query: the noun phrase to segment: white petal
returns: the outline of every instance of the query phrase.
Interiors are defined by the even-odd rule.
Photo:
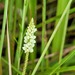
[[[25,50],[25,47],[22,47],[23,50]]]
[[[33,49],[31,49],[30,51],[32,54],[33,50]]]

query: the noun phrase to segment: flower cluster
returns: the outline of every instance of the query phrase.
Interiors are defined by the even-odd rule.
[[[29,52],[33,52],[33,48],[35,45],[36,41],[35,40],[36,36],[34,34],[37,30],[35,27],[33,18],[32,18],[29,25],[27,29],[26,36],[24,38],[24,43],[22,49],[26,52],[24,53]]]

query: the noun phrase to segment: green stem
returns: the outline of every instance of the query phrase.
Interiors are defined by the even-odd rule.
[[[35,75],[36,72],[41,62],[44,57],[44,54],[45,56],[47,49],[48,51],[48,48],[52,41],[60,25],[65,15],[66,14],[69,7],[72,1],[73,0],[70,0],[65,9],[57,25],[55,29],[48,42],[40,58],[33,71],[31,75]]]
[[[57,70],[58,70],[60,66],[64,64],[65,62],[70,60],[71,58],[75,56],[75,50],[73,50],[73,51],[61,60],[60,64],[58,63],[53,66],[53,69],[49,75],[53,75],[56,71]]]
[[[4,39],[5,29],[7,16],[8,6],[8,0],[5,0],[5,5],[4,14],[2,27],[2,31],[0,43],[0,58],[1,60],[2,51]]]
[[[41,55],[43,51],[47,42],[47,40],[46,37],[47,39],[46,34],[46,22],[45,24],[46,18],[46,0],[43,0],[43,1],[42,14],[42,38],[41,51]],[[45,59],[43,59],[41,66],[41,70],[43,71],[45,63]],[[46,60],[46,64],[48,63]],[[47,66],[48,65],[46,65],[46,66]]]
[[[11,52],[10,50],[11,54],[11,64],[13,62],[14,52],[14,47],[12,47],[13,43],[13,36],[12,38],[13,34],[12,36],[13,23],[13,8],[14,0],[10,0],[9,2],[8,13],[8,24],[9,32],[10,36],[9,34],[10,40],[10,46]]]
[[[62,58],[63,51],[65,40],[66,33],[68,22],[69,9],[68,9],[66,14],[63,19],[61,24],[53,40],[52,48],[52,52],[60,52],[59,55],[60,53],[59,58],[59,64],[61,62]],[[63,13],[64,10],[69,1],[67,0],[66,1],[60,0],[62,1],[58,0],[57,9],[57,15],[56,13],[57,16]],[[57,19],[55,25],[56,26],[57,22],[58,24],[59,19]],[[61,74],[58,72],[57,72],[57,75]],[[64,3],[64,7],[63,5]],[[54,56],[53,58],[55,58]],[[59,37],[60,37],[60,38],[59,39]]]
[[[60,15],[53,17],[46,20],[45,23],[48,24],[60,18],[62,16]],[[69,14],[75,13],[75,8],[71,8],[73,9],[70,9]],[[37,26],[37,28],[40,28],[42,25],[42,23],[39,23]]]
[[[26,16],[28,4],[28,0],[24,0],[24,5],[22,18],[22,23],[20,27],[21,27],[21,29],[19,39],[17,48],[16,53],[15,61],[15,65],[19,70],[20,62],[21,50],[23,35],[24,25]]]
[[[27,74],[26,73],[26,72],[28,61],[29,52],[27,52],[26,55],[24,66],[22,74],[23,75]]]
[[[12,65],[11,64],[12,69],[20,75],[23,74],[18,70]],[[7,65],[9,65],[7,60],[2,57],[1,59],[3,60],[1,61]]]
[[[8,20],[7,23],[7,44],[8,48],[7,46],[8,50],[8,55],[9,67],[9,75],[12,75],[11,62],[10,49],[10,44],[9,33],[8,24]]]
[[[2,32],[0,42],[0,75],[2,75],[2,69],[1,58],[3,45],[4,39],[5,29],[7,16],[8,6],[8,0],[5,0],[5,5],[4,12],[3,21],[2,28]]]

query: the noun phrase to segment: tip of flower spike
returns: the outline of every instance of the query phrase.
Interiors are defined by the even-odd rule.
[[[32,18],[29,25],[34,25],[34,19]]]
[[[34,19],[32,17],[31,22],[34,22]]]

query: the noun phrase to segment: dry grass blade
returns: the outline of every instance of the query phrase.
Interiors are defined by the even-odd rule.
[[[10,50],[10,41],[9,36],[8,25],[8,20],[7,22],[7,39],[8,51],[8,55],[9,67],[9,75],[12,75],[11,65],[11,61]]]

